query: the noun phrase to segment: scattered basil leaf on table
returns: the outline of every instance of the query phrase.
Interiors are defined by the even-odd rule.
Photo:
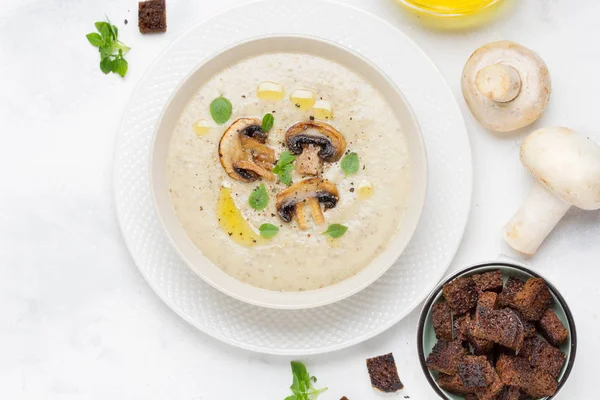
[[[281,152],[281,154],[277,163],[273,169],[273,173],[277,174],[279,178],[280,182],[284,183],[284,184],[289,186],[291,183],[291,174],[295,168],[292,164],[297,157],[288,151]]]
[[[279,232],[279,228],[276,226],[272,224],[268,223],[263,223],[259,228],[260,235],[265,238],[269,239],[275,236]]]
[[[123,77],[127,74],[128,64],[123,56],[131,49],[118,40],[118,28],[109,22],[100,21],[95,23],[98,33],[93,32],[86,35],[89,43],[98,48],[101,60],[99,65],[102,72],[106,74],[113,72]]]
[[[253,190],[249,197],[249,204],[252,208],[260,211],[261,210],[265,209],[268,203],[268,194],[264,185],[265,184],[261,184],[261,185]]]
[[[306,368],[302,362],[292,361],[291,366],[293,377],[293,382],[290,388],[294,394],[285,398],[285,400],[315,400],[319,395],[327,390],[327,388],[317,389],[312,385],[318,380],[313,376],[311,377]]]
[[[359,164],[360,166],[358,154],[354,152],[351,152],[343,157],[341,161],[341,167],[343,171],[344,171],[346,175],[351,175],[357,173],[359,169]]]
[[[222,96],[220,96],[212,101],[210,105],[210,112],[213,119],[217,124],[223,124],[229,120],[231,116],[232,112],[232,105],[230,101]]]
[[[330,224],[328,228],[323,234],[328,235],[333,238],[338,238],[344,235],[348,229],[349,228],[345,226],[340,224]]]
[[[101,47],[103,43],[101,35],[97,33],[89,33],[86,37],[91,44],[96,47]]]
[[[262,124],[261,127],[264,132],[268,132],[273,126],[274,122],[274,118],[272,114],[270,113],[266,113],[268,114],[265,114],[262,120]]]

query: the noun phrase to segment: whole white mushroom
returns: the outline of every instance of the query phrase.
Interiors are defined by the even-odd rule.
[[[551,90],[551,82],[548,68],[542,59],[533,51],[519,44],[508,41],[500,41],[487,44],[476,50],[471,56],[463,69],[462,84],[463,95],[471,111],[483,126],[494,131],[503,132],[512,131],[527,126],[539,118],[544,111],[549,101]]]
[[[566,128],[553,127],[535,131],[526,138],[521,147],[520,157],[523,164],[537,180],[529,195],[517,213],[504,228],[504,236],[509,245],[519,252],[532,255],[572,205],[585,210],[600,210],[600,146],[585,136],[573,130]]]

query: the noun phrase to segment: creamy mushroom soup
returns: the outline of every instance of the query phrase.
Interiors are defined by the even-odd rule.
[[[300,291],[316,289],[337,283],[356,274],[364,268],[385,248],[400,226],[411,194],[411,163],[403,130],[390,107],[374,87],[354,72],[332,61],[304,54],[276,53],[262,55],[239,62],[215,76],[198,90],[182,112],[172,137],[166,166],[170,194],[175,212],[188,236],[201,253],[233,278],[261,288],[280,291]],[[233,106],[230,118],[223,125],[215,122],[228,117],[228,102]]]

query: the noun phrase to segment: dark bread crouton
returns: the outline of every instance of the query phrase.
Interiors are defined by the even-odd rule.
[[[439,374],[437,380],[438,385],[443,389],[449,392],[460,395],[473,394],[475,393],[475,388],[469,388],[464,385],[461,378],[458,374],[453,375]]]
[[[481,309],[495,310],[498,305],[498,294],[493,292],[483,292],[485,293],[480,293],[477,299],[477,311]]]
[[[437,338],[442,339],[449,341],[453,340],[452,329],[452,311],[448,303],[445,302],[441,303],[434,304],[432,309],[433,323],[434,330]]]
[[[479,399],[477,395],[475,394],[467,394],[464,396],[464,400],[477,400]]]
[[[477,338],[489,340],[514,350],[517,351],[521,348],[524,338],[524,328],[522,322],[513,310],[507,308],[499,310],[493,310],[481,307],[477,310],[473,326],[472,335]]]
[[[492,351],[494,346],[494,342],[489,340],[481,339],[475,337],[471,334],[469,337],[468,341],[471,346],[473,350],[473,354],[478,355],[488,355]]]
[[[566,360],[567,356],[558,349],[554,347],[543,339],[539,337],[533,337],[535,338],[526,339],[519,355],[527,359],[532,367],[539,369],[546,372],[556,379],[559,375]]]
[[[523,391],[527,394],[535,398],[539,398],[547,396],[553,396],[558,389],[558,383],[556,379],[555,379],[547,373],[534,368],[534,372],[531,384],[528,388],[523,388]]]
[[[392,353],[372,358],[366,360],[368,370],[372,386],[380,391],[388,393],[396,392],[400,390],[404,387],[400,380],[394,358]]]
[[[519,318],[523,324],[524,330],[524,337],[527,338],[535,337],[537,333],[535,323],[524,318],[522,314],[516,310],[512,309]]]
[[[496,370],[502,381],[505,385],[514,386],[522,389],[529,385],[533,374],[532,368],[527,360],[521,357],[512,356],[501,354],[496,364]]]
[[[544,280],[540,278],[532,278],[526,281],[521,290],[513,298],[514,306],[527,320],[534,321],[540,320],[541,318],[552,303],[552,296]]]
[[[465,315],[461,316],[454,319],[454,334],[456,339],[468,342],[471,346],[475,355],[485,355],[492,351],[494,344],[493,342],[488,340],[477,338],[472,334],[473,328],[473,320],[469,313]]]
[[[468,341],[467,326],[467,319],[471,320],[470,319],[470,314],[466,314],[461,316],[455,316],[453,319],[453,338],[463,341]]]
[[[489,291],[493,292],[500,293],[503,288],[502,274],[501,270],[494,270],[496,271],[487,272],[479,274],[472,275],[472,278],[478,291],[481,292],[485,292]]]
[[[532,368],[526,358],[503,355],[501,355],[496,365],[496,369],[502,380],[505,385],[514,386],[519,388],[527,394],[535,398],[554,395],[557,389],[558,385],[557,381],[550,375],[547,372]]]
[[[477,292],[474,281],[471,277],[460,277],[443,286],[442,292],[444,297],[447,301],[455,314],[460,315],[472,310],[476,306],[477,298]]]
[[[491,309],[489,310],[495,309],[497,308],[498,298],[498,294],[497,294],[493,292],[486,292],[479,294],[478,298],[477,307],[478,310],[482,308]]]
[[[166,13],[166,4],[165,0],[148,0],[146,1],[142,1],[138,3],[138,26],[141,33],[149,33],[164,32],[167,30]]]
[[[483,388],[489,386],[494,380],[496,375],[492,366],[485,356],[465,356],[458,366],[458,373],[465,387]]]
[[[457,373],[458,365],[467,353],[460,340],[446,341],[441,338],[435,345],[428,357],[427,356],[426,364],[428,368],[448,375],[453,375]]]
[[[493,370],[493,374],[494,378],[490,385],[484,388],[475,390],[479,400],[496,400],[498,395],[504,387],[504,384],[495,370]]]
[[[509,277],[506,283],[499,296],[499,307],[514,307],[514,303],[513,301],[514,297],[523,287],[525,283],[521,280],[517,278],[513,277]]]
[[[498,395],[496,400],[520,400],[521,398],[521,392],[519,388],[511,386],[504,386],[501,391]]]
[[[557,316],[551,309],[547,309],[539,321],[538,325],[540,332],[552,345],[557,346],[563,343],[567,340],[569,336],[569,332]]]

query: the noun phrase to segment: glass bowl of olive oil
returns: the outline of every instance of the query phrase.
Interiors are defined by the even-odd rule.
[[[481,24],[491,20],[499,9],[504,0],[395,0],[420,16],[424,22],[443,28],[462,28]]]

